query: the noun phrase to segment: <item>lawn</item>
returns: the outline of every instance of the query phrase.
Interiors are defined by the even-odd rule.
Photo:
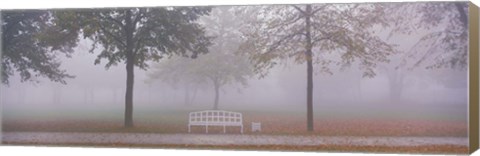
[[[431,116],[411,118],[411,114],[401,118],[385,117],[380,118],[358,117],[335,117],[327,113],[321,114],[317,114],[314,121],[315,129],[313,132],[306,132],[306,126],[305,115],[301,112],[247,111],[238,111],[243,113],[245,133],[249,134],[294,135],[312,135],[335,136],[417,136],[466,137],[468,126],[466,120],[432,118]],[[135,124],[135,128],[123,128],[122,113],[108,112],[70,113],[64,117],[60,117],[53,114],[31,113],[29,117],[17,118],[10,116],[4,116],[3,121],[3,131],[29,131],[52,132],[130,132],[153,133],[188,133],[187,129],[188,111],[183,110],[171,111],[145,111],[137,111],[134,117]],[[251,127],[250,122],[262,122],[262,132],[258,132],[254,133],[250,132]],[[219,133],[223,132],[223,127],[209,127],[209,133]],[[205,127],[192,127],[192,133],[204,133]],[[239,127],[227,127],[228,133],[239,133]]]
[[[395,111],[389,112],[387,110],[377,111],[342,112],[338,110],[326,109],[315,114],[315,129],[312,133],[306,131],[305,113],[300,111],[268,111],[232,110],[243,113],[245,134],[256,135],[273,135],[306,136],[310,135],[321,136],[355,136],[368,137],[372,136],[379,137],[467,137],[468,124],[462,116],[463,112],[455,114],[438,111],[424,111],[420,110],[399,112]],[[100,111],[96,110],[84,111],[43,112],[35,111],[21,114],[10,112],[4,112],[2,126],[4,132],[78,132],[137,133],[180,134],[187,133],[188,113],[195,110],[137,110],[134,115],[135,128],[123,128],[123,117],[122,111]],[[195,148],[206,149],[265,150],[322,151],[353,152],[381,152],[416,153],[447,153],[464,154],[468,152],[468,146],[454,145],[393,146],[323,145],[319,146],[265,145],[226,145],[222,146],[202,145],[165,145],[131,144],[120,143],[116,144],[59,144],[63,146],[85,146],[130,147]],[[251,132],[250,122],[262,122],[262,132]],[[209,133],[214,135],[223,133],[223,127],[214,127],[209,127]],[[192,127],[192,134],[205,134],[205,127]],[[239,134],[239,127],[227,127],[227,134]],[[19,144],[24,145],[33,144],[28,142],[18,143],[3,142],[7,144]],[[57,144],[41,143],[44,145],[59,145]]]

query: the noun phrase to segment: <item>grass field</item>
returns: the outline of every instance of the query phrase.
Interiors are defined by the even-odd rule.
[[[355,136],[368,137],[372,136],[405,137],[467,137],[468,126],[464,112],[439,109],[435,110],[417,109],[409,111],[395,109],[389,110],[372,110],[368,111],[357,109],[360,111],[348,110],[334,110],[329,108],[316,112],[314,123],[316,129],[312,132],[306,132],[306,124],[305,113],[301,111],[271,111],[231,110],[243,113],[245,133],[253,135],[273,135],[306,136],[310,135],[321,136]],[[134,117],[135,128],[123,128],[123,111],[102,111],[98,110],[82,111],[61,111],[49,112],[35,111],[18,113],[14,112],[4,112],[2,118],[2,131],[7,132],[88,132],[93,133],[97,132],[128,133],[148,133],[171,134],[187,133],[188,113],[195,110],[164,110],[160,111],[153,109],[148,110],[136,110]],[[60,144],[64,146],[103,146],[126,147],[148,147],[216,149],[265,150],[326,151],[349,152],[377,152],[422,153],[445,153],[466,154],[469,146],[453,145],[397,146],[364,146],[344,145],[300,146],[287,145],[283,146],[275,145],[228,145],[222,146],[200,145],[162,145],[128,144],[119,143],[110,145],[78,144]],[[262,132],[250,132],[250,122],[262,122]],[[218,134],[223,132],[223,127],[209,127],[209,134]],[[205,127],[192,127],[192,133],[201,134],[205,133]],[[227,134],[239,134],[239,127],[227,127]],[[23,145],[32,143],[24,142]],[[56,145],[45,143],[44,145]]]
[[[262,122],[262,134],[283,135],[281,134],[298,135],[350,136],[440,136],[467,137],[467,120],[462,120],[447,118],[434,117],[425,113],[421,116],[407,115],[400,117],[387,116],[379,118],[371,118],[364,114],[360,117],[356,117],[351,114],[341,116],[341,114],[336,116],[326,113],[315,115],[315,132],[306,132],[306,123],[305,114],[301,112],[246,111],[238,111],[243,113],[245,133],[250,133],[250,122]],[[26,114],[22,117],[18,117],[5,115],[2,123],[3,131],[29,131],[52,132],[131,132],[154,133],[187,133],[187,129],[188,111],[184,110],[170,111],[137,111],[134,117],[135,127],[127,129],[123,128],[122,112],[83,112],[60,114],[32,113]],[[223,132],[223,127],[209,127],[209,133],[218,133]],[[192,127],[193,133],[204,133],[204,127]],[[226,130],[231,133],[240,131],[238,127],[230,127]]]

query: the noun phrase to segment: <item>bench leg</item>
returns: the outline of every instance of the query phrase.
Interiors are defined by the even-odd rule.
[[[226,128],[224,124],[223,127],[223,133],[226,133]]]

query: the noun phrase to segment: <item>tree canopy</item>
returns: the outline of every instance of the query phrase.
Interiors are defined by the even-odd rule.
[[[250,20],[250,26],[244,29],[245,35],[249,40],[242,48],[244,52],[249,53],[255,64],[258,73],[261,75],[267,74],[268,69],[289,60],[292,60],[298,63],[304,63],[308,60],[305,58],[306,50],[298,47],[305,47],[307,38],[305,18],[309,16],[310,24],[310,34],[312,50],[314,54],[312,60],[313,63],[318,65],[318,69],[324,72],[331,73],[330,69],[331,65],[339,65],[345,67],[352,64],[354,61],[358,61],[364,71],[364,76],[375,76],[373,68],[377,62],[388,62],[388,56],[395,51],[392,45],[385,42],[376,35],[374,29],[369,29],[376,25],[385,26],[389,24],[384,15],[384,6],[380,4],[316,4],[311,6],[310,13],[307,13],[304,7],[288,5],[261,6],[256,9],[246,9],[245,13],[259,15]]]
[[[421,31],[428,31],[429,33],[423,36],[410,50],[406,52],[405,57],[401,65],[406,66],[411,69],[415,67],[438,68],[454,68],[465,69],[468,65],[468,2],[430,2],[428,3],[402,3],[389,6],[389,16],[393,27],[392,36],[396,33],[407,34],[412,34]],[[408,62],[406,58],[413,58],[412,61]]]
[[[105,68],[127,61],[127,54],[131,52],[134,57],[133,61],[134,65],[142,69],[148,69],[148,61],[157,61],[164,57],[174,55],[173,54],[191,57],[195,57],[200,53],[204,53],[208,51],[206,46],[210,44],[210,38],[205,35],[204,29],[199,24],[194,22],[201,16],[209,14],[210,8],[182,7],[160,7],[156,8],[126,8],[104,9],[91,9],[72,11],[59,12],[56,17],[60,20],[64,27],[72,29],[81,29],[83,37],[94,41],[90,52],[100,47],[101,51],[94,63],[99,64],[104,58],[107,62]]]
[[[13,10],[9,11],[2,11],[1,15],[2,35],[2,61],[1,78],[3,84],[8,84],[10,76],[18,73],[22,82],[27,81],[39,81],[34,78],[41,77],[45,77],[55,82],[66,83],[65,78],[72,78],[75,76],[69,74],[64,70],[60,68],[61,64],[58,59],[60,53],[70,56],[78,40],[76,32],[65,28],[59,27],[52,17],[52,12],[47,10]]]

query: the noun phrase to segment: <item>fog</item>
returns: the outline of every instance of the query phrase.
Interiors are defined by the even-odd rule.
[[[362,76],[362,71],[356,62],[349,67],[342,69],[332,66],[331,70],[333,74],[324,73],[314,68],[314,89],[313,93],[314,115],[325,113],[336,114],[340,116],[355,112],[359,114],[371,112],[372,117],[383,111],[390,110],[401,113],[420,110],[466,121],[468,94],[467,70],[446,68],[432,69],[419,68],[407,69],[395,69],[404,57],[396,55],[389,57],[392,62],[378,64],[375,70],[375,76],[371,78]],[[13,119],[17,117],[28,116],[36,112],[49,114],[58,118],[71,116],[73,114],[82,114],[86,116],[92,112],[116,112],[118,119],[122,119],[125,106],[125,95],[126,73],[124,64],[113,66],[108,69],[104,67],[106,61],[97,65],[93,64],[99,49],[93,54],[88,52],[91,41],[82,39],[71,58],[60,57],[61,67],[76,78],[66,79],[67,85],[56,83],[44,78],[36,78],[37,82],[21,82],[18,75],[10,76],[10,84],[1,86],[1,101],[3,109],[2,115],[4,119]],[[227,84],[221,88],[219,99],[219,110],[282,112],[288,111],[301,113],[306,111],[306,64],[296,64],[293,60],[289,60],[284,64],[272,68],[265,77],[261,78],[257,75],[248,76],[247,85],[242,85],[235,83]],[[188,104],[185,100],[186,88],[159,81],[147,83],[149,79],[148,74],[151,70],[141,70],[135,66],[134,99],[134,116],[144,111],[159,112],[182,110],[192,111],[213,109],[215,92],[211,82],[203,82],[196,87],[195,91],[191,88],[190,98],[194,101]],[[397,49],[406,51],[411,48],[423,34],[399,35],[388,37],[388,30],[379,29],[378,35],[389,42],[397,44]],[[393,95],[392,73],[396,73],[398,77],[402,77],[401,86],[401,92]],[[164,61],[169,58],[163,58],[160,62]],[[150,62],[151,67],[156,63]]]
[[[455,112],[459,110],[467,111],[467,72],[450,69],[436,70],[419,69],[405,72],[404,88],[401,97],[406,103],[394,103],[390,101],[388,74],[379,70],[375,78],[362,78],[360,69],[354,67],[341,71],[335,71],[333,75],[319,73],[314,76],[314,111],[327,109],[334,110],[356,110],[363,107],[395,108],[402,107],[413,109],[427,107],[431,109],[448,108]],[[93,65],[94,56],[78,48],[76,54],[71,58],[62,59],[64,69],[77,77],[68,80],[66,85],[51,82],[45,79],[39,79],[40,83],[28,82],[24,83],[18,82],[19,78],[11,82],[9,86],[2,86],[1,95],[4,117],[8,118],[9,113],[14,114],[33,111],[46,111],[68,115],[70,110],[74,112],[91,111],[115,111],[122,112],[124,108],[125,82],[125,69],[121,66],[115,66],[107,70],[101,65]],[[255,76],[250,78],[247,86],[233,85],[228,85],[222,89],[219,102],[220,109],[227,110],[262,111],[305,111],[306,95],[306,74],[305,65],[298,65],[290,64],[286,67],[282,66],[275,67],[265,78],[259,79]],[[160,82],[149,84],[145,83],[146,78],[146,71],[136,69],[135,75],[134,100],[134,110],[166,111],[179,109],[196,110],[212,109],[214,98],[214,88],[208,85],[203,85],[199,88],[193,103],[189,105],[185,104],[184,89],[180,87],[175,88]]]

